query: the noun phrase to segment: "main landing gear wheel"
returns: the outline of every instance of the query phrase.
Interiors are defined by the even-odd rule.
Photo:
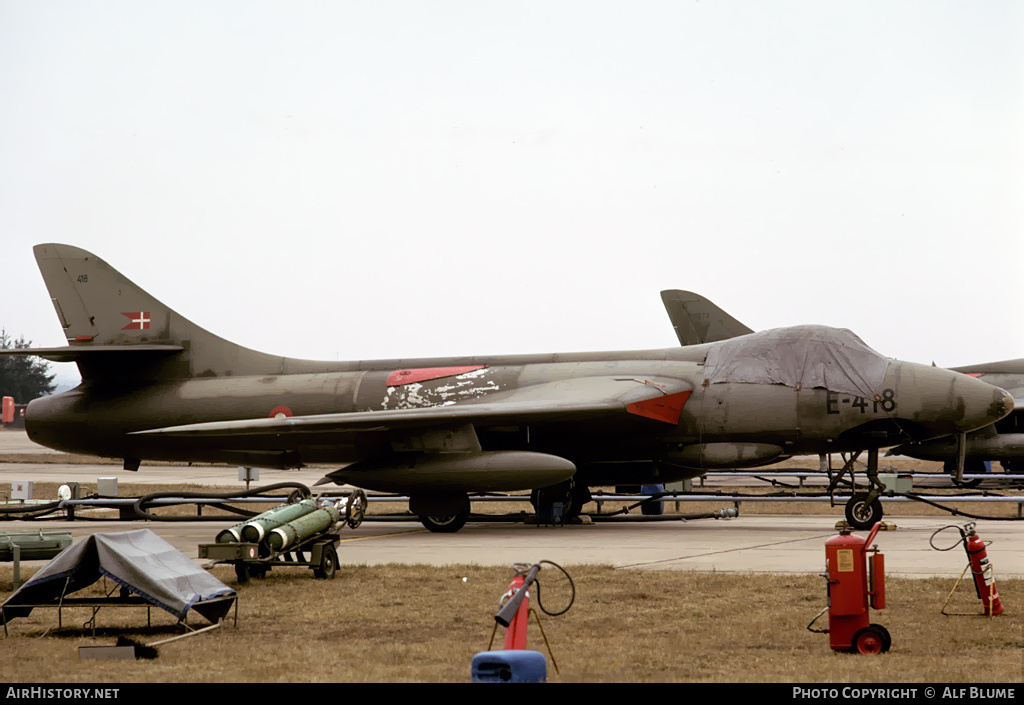
[[[451,515],[433,516],[420,515],[419,518],[424,527],[432,532],[439,533],[454,533],[458,531],[466,524],[469,514],[468,510]]]
[[[579,515],[584,505],[592,499],[588,486],[578,484],[572,479],[568,480],[551,486],[531,490],[531,501],[539,520],[548,521],[552,517],[553,505],[557,502],[562,502],[562,522],[567,522]]]
[[[891,645],[891,638],[887,630],[879,625],[875,624],[871,625],[860,630],[854,635],[852,647],[856,653],[865,654],[876,654],[886,652]]]
[[[336,573],[338,562],[336,550],[332,544],[326,544],[321,551],[321,559],[319,567],[314,568],[314,577],[318,579],[333,579]]]
[[[360,489],[355,489],[349,496],[346,505],[346,512],[345,521],[348,526],[353,529],[357,528],[362,522],[364,518],[367,505],[367,498],[365,492]]]
[[[861,530],[868,529],[881,520],[883,513],[882,505],[878,497],[868,503],[866,493],[859,493],[853,495],[848,501],[845,507],[845,513],[847,521],[853,528]]]

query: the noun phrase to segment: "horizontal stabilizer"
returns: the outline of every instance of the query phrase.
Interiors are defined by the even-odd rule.
[[[55,362],[74,362],[100,355],[114,353],[119,354],[130,353],[171,354],[180,352],[184,350],[183,346],[176,344],[138,344],[128,345],[67,346],[46,348],[24,348],[0,350],[0,355],[36,356]]]

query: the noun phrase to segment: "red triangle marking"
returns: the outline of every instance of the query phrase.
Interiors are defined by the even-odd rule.
[[[425,368],[418,368],[398,370],[392,372],[387,379],[386,386],[398,386],[428,380],[453,376],[485,368],[487,365],[470,365],[464,366]]]
[[[671,424],[677,424],[683,407],[692,392],[688,390],[633,403],[626,406],[626,410],[630,413],[665,422]]]

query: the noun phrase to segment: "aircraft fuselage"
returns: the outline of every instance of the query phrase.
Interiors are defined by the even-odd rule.
[[[627,353],[472,358],[361,363],[368,368],[293,374],[205,377],[126,384],[112,382],[85,384],[71,391],[33,401],[26,412],[26,426],[31,440],[60,450],[129,459],[226,463],[287,468],[314,463],[348,463],[392,452],[396,437],[354,434],[348,443],[335,437],[321,444],[306,437],[299,446],[284,436],[253,448],[244,435],[228,439],[132,435],[154,428],[234,420],[394,410],[499,401],[513,391],[549,383],[598,378],[625,381],[678,379],[692,389],[674,420],[623,414],[621,419],[552,418],[529,424],[507,422],[475,426],[482,450],[530,450],[568,458],[578,466],[580,482],[614,484],[699,475],[710,468],[755,466],[789,455],[843,452],[894,445],[911,429],[917,438],[945,435],[985,425],[1004,413],[1002,391],[969,377],[914,363],[891,361],[881,392],[871,400],[818,388],[798,390],[784,385],[729,383],[705,384],[703,364],[684,357],[701,357],[692,350],[683,348]],[[636,462],[662,463],[652,477],[639,477]]]

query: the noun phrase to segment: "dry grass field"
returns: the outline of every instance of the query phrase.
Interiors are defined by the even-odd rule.
[[[1002,580],[998,586],[1007,611],[996,617],[983,617],[971,584],[959,586],[950,608],[970,615],[946,616],[940,613],[954,580],[887,578],[888,607],[871,617],[892,633],[892,651],[874,657],[831,652],[828,635],[809,631],[806,626],[826,605],[826,587],[822,577],[619,570],[609,566],[565,565],[577,589],[571,609],[561,616],[539,615],[550,649],[531,619],[528,646],[548,656],[548,682],[857,683],[1024,683],[1024,580]],[[120,635],[147,644],[180,634],[171,615],[152,609],[153,628],[147,628],[145,609],[107,609],[99,614],[96,637],[84,629],[90,610],[67,610],[58,629],[56,609],[36,609],[29,617],[12,622],[0,644],[0,681],[7,683],[398,683],[469,682],[472,656],[489,648],[498,603],[512,576],[509,567],[396,565],[385,566],[341,565],[335,580],[316,581],[305,571],[278,571],[239,587],[237,626],[230,620],[218,629],[160,646],[156,659],[122,660],[78,659],[78,646],[114,644]],[[540,574],[543,605],[553,611],[563,609],[572,594],[562,573],[546,567]],[[824,504],[743,502],[742,513],[822,513]],[[231,487],[124,485],[119,488],[122,498],[170,490],[227,491]],[[957,503],[964,510],[995,516],[1015,513],[1015,507]],[[887,505],[887,514],[946,513],[924,504]],[[474,505],[474,510],[500,513],[520,511],[524,505]],[[218,565],[212,573],[234,587],[233,569]],[[10,589],[11,564],[0,564],[0,589]],[[56,488],[37,482],[36,497],[54,495]],[[395,504],[371,504],[371,512],[394,512]],[[705,506],[686,502],[680,511],[704,512]],[[502,648],[503,630],[498,628],[492,648]],[[193,507],[159,511],[194,514]],[[207,625],[194,615],[193,627]],[[842,517],[841,506],[827,512]],[[824,615],[815,626],[828,624]]]
[[[887,580],[888,608],[871,614],[893,634],[891,652],[873,657],[832,652],[827,635],[808,631],[807,626],[825,605],[825,584],[820,577],[629,571],[590,565],[564,566],[575,584],[575,601],[565,615],[540,617],[550,653],[535,619],[530,622],[528,647],[548,655],[548,682],[967,683],[1021,683],[1024,581],[1003,581],[999,588],[1007,611],[997,617],[941,615],[952,580]],[[144,608],[108,610],[99,616],[97,638],[81,629],[91,615],[84,608],[65,612],[63,629],[56,628],[56,609],[36,609],[29,617],[13,621],[0,646],[0,679],[4,682],[54,683],[469,682],[472,655],[489,648],[498,602],[512,576],[509,568],[454,565],[442,569],[411,565],[343,566],[334,580],[318,581],[300,572],[275,573],[240,588],[238,623],[160,646],[155,660],[79,660],[76,649],[84,645],[113,645],[120,634],[148,644],[177,634],[171,615],[153,609],[153,629],[147,629]],[[553,612],[563,609],[573,593],[561,572],[546,565],[540,574],[542,605]],[[954,611],[980,611],[980,604],[968,585],[953,598]],[[231,585],[231,569],[218,567],[213,572]],[[9,585],[10,567],[0,567],[0,580]],[[502,648],[503,630],[499,627],[493,648]],[[200,617],[193,617],[193,627],[205,626]]]

